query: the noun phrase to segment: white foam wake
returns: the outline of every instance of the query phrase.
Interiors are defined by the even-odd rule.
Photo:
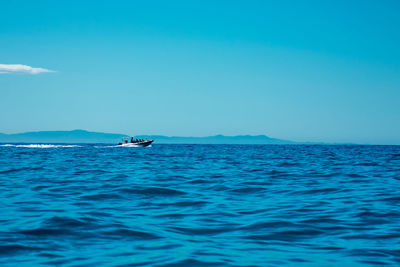
[[[13,147],[30,148],[65,148],[78,147],[82,147],[78,145],[61,145],[43,144],[36,144],[22,145],[6,144],[4,145],[0,145],[0,146],[5,147]]]

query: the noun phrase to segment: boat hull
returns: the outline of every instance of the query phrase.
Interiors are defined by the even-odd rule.
[[[149,140],[147,141],[138,142],[130,143],[126,143],[118,144],[118,146],[123,147],[146,147],[150,145],[151,145],[154,140]]]

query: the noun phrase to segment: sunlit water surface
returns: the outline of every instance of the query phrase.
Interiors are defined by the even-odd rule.
[[[19,266],[45,265],[170,266],[331,266],[400,265],[400,146],[239,145],[157,145],[147,148],[123,148],[98,145],[59,146],[55,145],[4,145],[0,145],[0,265]]]

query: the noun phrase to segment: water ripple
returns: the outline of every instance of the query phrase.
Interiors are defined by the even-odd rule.
[[[400,265],[399,234],[400,146],[236,145],[155,145],[150,148],[121,149],[113,146],[93,145],[9,145],[0,145],[0,202],[2,209],[0,217],[0,266],[60,265],[83,266],[91,265],[120,266],[366,266]]]

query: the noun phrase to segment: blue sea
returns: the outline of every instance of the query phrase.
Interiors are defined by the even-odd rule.
[[[103,145],[0,145],[0,266],[60,265],[65,266],[358,266],[400,266],[400,146],[314,145],[163,145],[155,143],[151,148],[126,148]]]

